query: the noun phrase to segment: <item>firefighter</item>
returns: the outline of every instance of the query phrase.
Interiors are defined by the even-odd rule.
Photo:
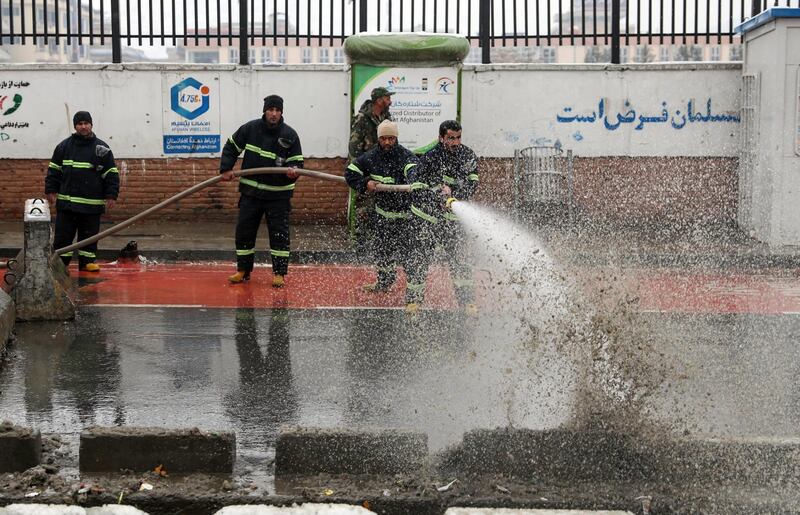
[[[265,217],[267,222],[273,275],[272,286],[276,288],[283,287],[288,269],[290,250],[290,228],[289,219],[291,208],[291,201],[298,173],[291,170],[284,174],[264,174],[239,178],[239,211],[235,237],[237,264],[237,272],[228,277],[229,282],[236,284],[248,281],[254,265],[256,238],[261,219]],[[234,178],[233,168],[240,154],[244,152],[241,169],[268,167],[303,167],[303,158],[299,136],[283,119],[283,98],[277,95],[268,95],[264,100],[262,117],[245,123],[228,139],[223,149],[220,164],[220,173],[226,181]]]
[[[421,236],[435,239],[442,247],[449,266],[457,299],[461,308],[471,315],[477,314],[477,309],[474,300],[474,285],[471,269],[467,263],[466,235],[455,215],[448,209],[442,210],[437,217],[430,209],[442,205],[435,203],[441,196],[434,194],[438,192],[455,200],[469,200],[475,192],[479,183],[476,155],[471,149],[461,143],[462,127],[456,120],[445,120],[439,127],[439,143],[421,158],[422,164],[420,169],[425,171],[427,176],[426,180],[420,181],[430,186],[431,191],[418,188],[413,196],[420,199],[421,204],[414,203],[411,208],[416,220],[428,220],[428,225],[436,227],[423,226],[427,231],[422,231]],[[423,258],[418,258],[424,267],[430,264]],[[424,215],[436,216],[435,222]],[[424,274],[421,287],[424,296]],[[436,237],[427,234],[435,230]]]
[[[374,199],[374,210],[371,214],[374,228],[374,259],[377,271],[377,282],[363,286],[364,290],[370,292],[386,292],[396,280],[396,268],[399,263],[406,268],[407,224],[409,217],[409,193],[376,192],[376,184],[406,184],[409,171],[418,165],[418,158],[409,150],[398,143],[398,126],[390,120],[385,120],[377,127],[378,146],[363,154],[348,165],[345,171],[345,178],[349,186],[359,194],[369,193]]]
[[[92,117],[88,111],[77,111],[73,117],[75,133],[58,144],[49,163],[45,183],[45,194],[49,203],[56,206],[57,212],[53,248],[57,249],[70,245],[77,234],[78,241],[94,236],[99,232],[101,215],[108,209],[113,209],[119,190],[119,173],[109,146],[94,134]],[[96,262],[97,242],[78,250],[79,271],[99,272],[100,267]],[[69,265],[73,252],[60,255],[64,265]]]
[[[384,120],[393,120],[389,109],[392,103],[391,95],[395,94],[382,86],[372,89],[370,98],[364,102],[354,117],[352,123],[348,148],[349,152],[349,162],[353,162],[358,157],[378,145],[377,127]],[[371,238],[371,230],[369,223],[374,207],[369,196],[359,195],[351,189],[348,200],[348,223],[350,239],[356,246],[357,252],[361,255],[366,255],[369,250],[369,245]]]

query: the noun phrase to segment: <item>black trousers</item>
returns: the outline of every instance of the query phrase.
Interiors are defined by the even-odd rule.
[[[436,247],[440,246],[444,254],[444,258],[449,268],[457,300],[461,306],[474,302],[474,287],[471,268],[468,264],[466,237],[459,222],[442,220],[435,224],[415,217],[409,223],[409,240],[410,244],[406,266],[408,278],[406,294],[406,303],[422,303],[425,295],[427,273],[433,261]]]
[[[237,270],[249,272],[253,269],[257,235],[262,218],[266,218],[269,240],[269,245],[273,270],[274,275],[286,275],[288,271],[290,240],[290,233],[289,218],[291,210],[290,198],[270,200],[261,199],[246,195],[241,195],[239,201],[239,209],[235,237],[237,260]]]
[[[95,235],[99,232],[101,213],[84,213],[62,209],[58,209],[56,218],[53,248],[55,250],[72,244],[77,233],[77,242]],[[95,261],[97,249],[97,241],[81,249],[60,256],[65,265],[69,264],[74,253],[78,253],[80,267]]]
[[[373,211],[372,217],[373,243],[372,250],[377,273],[377,280],[379,287],[385,288],[390,286],[396,280],[396,269],[399,264],[406,268],[409,256],[408,226],[409,220],[401,218],[387,218]]]

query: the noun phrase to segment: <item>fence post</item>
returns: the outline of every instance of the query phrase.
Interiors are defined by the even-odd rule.
[[[368,0],[359,0],[359,32],[363,32],[367,31],[367,8]]]
[[[612,0],[612,21],[611,19],[612,27],[611,52],[611,64],[620,64],[620,0]]]
[[[480,24],[479,25],[479,42],[482,52],[482,58],[481,62],[484,64],[490,64],[491,62],[490,42],[491,20],[491,0],[480,0],[479,9]]]
[[[121,48],[120,19],[120,6],[119,4],[120,0],[111,0],[111,28],[112,50],[112,63],[122,63]]]
[[[240,21],[239,32],[239,65],[249,65],[248,33],[248,15],[247,0],[239,0],[239,17]]]

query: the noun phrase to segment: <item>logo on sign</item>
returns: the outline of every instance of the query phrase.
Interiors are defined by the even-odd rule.
[[[174,85],[170,90],[171,96],[171,110],[188,120],[192,120],[208,111],[210,104],[210,88],[192,77],[189,77]]]
[[[436,90],[437,94],[442,94],[446,95],[453,94],[453,89],[455,82],[454,80],[447,77],[442,77],[436,80]]]

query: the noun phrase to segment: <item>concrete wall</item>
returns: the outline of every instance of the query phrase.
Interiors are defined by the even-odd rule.
[[[750,150],[756,155],[752,170],[748,170],[747,183],[751,189],[753,207],[742,222],[757,237],[774,245],[800,245],[800,211],[797,207],[800,189],[800,176],[797,172],[800,161],[800,18],[782,18],[762,25],[746,33],[746,49],[745,72],[759,77],[760,95],[756,98],[758,131]]]
[[[482,201],[507,204],[515,150],[532,145],[560,145],[576,154],[576,202],[589,213],[617,217],[649,216],[686,219],[728,219],[735,210],[740,73],[738,64],[628,65],[465,65],[462,74],[462,121],[465,127],[464,142],[481,155]],[[179,76],[195,76],[212,85],[210,114],[223,141],[243,122],[260,115],[262,96],[276,92],[285,97],[285,118],[301,135],[307,168],[343,173],[349,128],[349,75],[345,67],[313,65],[274,68],[143,64],[139,65],[80,66],[0,65],[0,98],[6,97],[0,113],[0,171],[4,178],[4,191],[0,192],[0,219],[17,219],[22,199],[41,195],[44,174],[54,146],[70,132],[71,114],[83,108],[93,112],[97,134],[112,146],[122,174],[123,191],[118,208],[109,218],[122,220],[216,173],[219,154],[167,155],[163,153],[164,120],[170,115],[169,88]],[[294,221],[342,223],[345,198],[343,186],[304,180],[295,192]],[[222,185],[202,192],[161,213],[168,219],[231,219],[236,209],[236,189]],[[708,120],[709,101],[712,114],[731,118],[725,121]],[[18,94],[18,109],[3,115]],[[220,92],[214,105],[214,87]]]

